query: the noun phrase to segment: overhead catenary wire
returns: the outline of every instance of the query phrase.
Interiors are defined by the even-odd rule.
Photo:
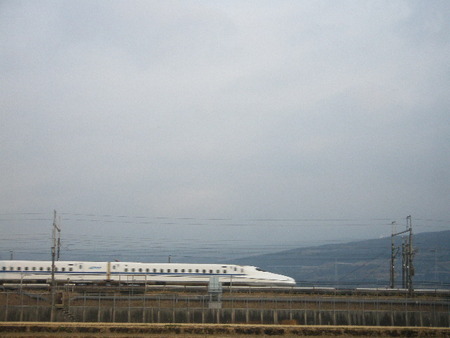
[[[275,223],[279,226],[296,227],[305,227],[313,225],[324,227],[356,227],[387,226],[391,224],[393,218],[354,218],[350,217],[334,218],[232,218],[210,217],[177,217],[161,216],[127,215],[97,214],[91,213],[67,213],[61,213],[63,222],[75,222],[115,224],[142,225],[194,225],[198,226],[249,227],[269,225]],[[51,217],[48,213],[28,212],[18,212],[16,213],[0,213],[0,224],[10,222],[40,222],[51,221]],[[438,227],[450,228],[450,220],[423,218],[415,218],[416,223],[415,228],[428,227]]]

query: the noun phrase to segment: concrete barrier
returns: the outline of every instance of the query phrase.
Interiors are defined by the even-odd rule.
[[[450,327],[450,314],[446,312],[440,312],[436,313],[420,311],[403,312],[393,311],[351,311],[287,309],[250,309],[246,308],[224,309],[192,308],[160,308],[92,306],[74,306],[57,310],[55,317],[56,321],[141,323],[191,323],[232,324],[277,324],[289,322],[301,325],[334,325],[367,326],[405,326]],[[50,321],[51,311],[51,306],[9,306],[8,309],[0,306],[0,320],[15,322],[21,321],[42,322]]]

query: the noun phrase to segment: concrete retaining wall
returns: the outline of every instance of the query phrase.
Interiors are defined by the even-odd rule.
[[[100,322],[145,323],[210,323],[233,324],[237,323],[248,324],[281,324],[318,325],[347,325],[370,326],[412,326],[435,327],[450,327],[450,314],[446,312],[412,311],[364,311],[281,309],[274,310],[264,309],[218,309],[196,308],[159,308],[147,307],[73,306],[69,308],[60,308],[55,311],[55,321]],[[50,321],[51,315],[51,306],[1,306],[0,311],[0,321],[33,321],[37,322]]]

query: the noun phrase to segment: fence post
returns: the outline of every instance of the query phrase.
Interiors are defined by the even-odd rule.
[[[304,325],[308,325],[307,320],[307,312],[306,303],[306,299],[303,299],[303,303],[304,315]]]
[[[97,322],[100,322],[101,320],[101,295],[99,292],[98,299],[98,307]]]
[[[142,323],[143,323],[147,322],[145,321],[146,309],[146,301],[145,290],[144,288],[143,301],[142,318]],[[146,279],[146,276],[145,277]]]
[[[362,304],[362,323],[364,327],[366,325],[365,314],[365,304],[364,299],[361,300]]]
[[[39,321],[38,314],[39,316],[39,297],[36,297],[36,308],[35,317],[35,321]]]
[[[9,299],[9,292],[6,292],[6,303],[5,316],[4,320],[7,321],[8,316],[9,302],[8,303]]]
[[[158,303],[157,318],[157,322],[160,323],[161,321],[161,298],[159,295],[158,299]]]
[[[112,320],[113,324],[115,322],[116,310],[116,293],[114,293],[113,298],[113,307],[112,316]]]
[[[24,309],[23,298],[23,294],[21,291],[20,296],[20,298],[21,302],[20,300],[21,305],[20,318],[21,323],[23,320],[23,313]]]
[[[84,295],[83,310],[82,314],[83,318],[83,322],[86,322],[86,292],[84,292]]]
[[[405,293],[405,326],[409,326],[409,322],[408,307],[408,295],[409,294]]]
[[[131,293],[132,292],[128,291],[128,316],[127,320],[128,318],[128,323],[132,322],[131,321]]]
[[[347,325],[352,325],[352,321],[351,317],[352,318],[350,310],[349,300],[347,297]]]
[[[334,290],[333,305],[333,325],[337,325],[336,310],[336,289]]]

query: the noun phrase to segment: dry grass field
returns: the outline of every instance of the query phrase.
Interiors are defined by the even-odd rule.
[[[256,336],[289,337],[366,337],[370,336],[375,337],[450,337],[450,328],[396,327],[315,326],[277,325],[234,325],[212,324],[129,324],[107,323],[75,323],[1,322],[0,327],[0,337],[129,337],[142,337],[146,336],[157,337],[243,337]]]

